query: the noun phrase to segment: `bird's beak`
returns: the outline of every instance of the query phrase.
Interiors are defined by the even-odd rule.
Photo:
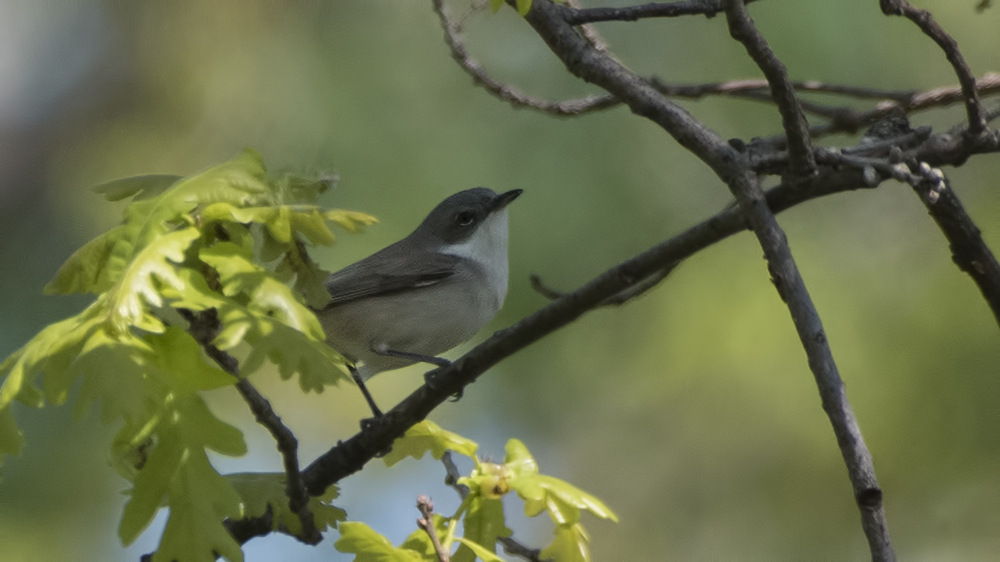
[[[499,195],[493,200],[491,212],[496,212],[503,209],[524,192],[522,189],[515,189],[506,192]]]

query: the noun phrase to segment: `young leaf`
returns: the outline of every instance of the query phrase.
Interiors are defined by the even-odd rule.
[[[33,385],[33,381],[44,369],[51,382],[46,383],[50,400],[55,399],[58,403],[65,399],[73,380],[73,374],[70,370],[70,365],[91,333],[102,323],[102,302],[90,306],[78,315],[46,327],[19,350],[7,358],[0,367],[0,377],[4,378],[0,389],[0,410],[5,409],[15,399],[35,407],[42,407],[42,396]]]
[[[160,236],[140,251],[126,267],[109,296],[109,321],[113,330],[117,333],[123,333],[131,326],[136,326],[149,331],[162,331],[162,326],[159,321],[152,317],[144,304],[156,307],[163,305],[163,299],[153,278],[178,290],[184,290],[183,282],[178,275],[176,266],[170,262],[180,263],[184,258],[184,253],[189,245],[201,235],[196,228],[189,227]]]
[[[377,218],[366,213],[336,209],[323,211],[323,217],[327,220],[336,224],[347,231],[353,233],[361,232],[365,227],[378,222]]]
[[[151,351],[157,359],[158,365],[168,378],[170,386],[174,391],[186,394],[235,384],[236,379],[213,364],[207,363],[201,353],[201,347],[187,331],[175,326],[169,326],[162,335],[153,335],[148,338]]]
[[[491,551],[486,549],[482,546],[470,540],[458,536],[457,540],[461,543],[464,548],[468,548],[474,555],[485,562],[505,562],[501,558],[496,555],[495,551]],[[452,558],[453,562],[460,562],[458,554],[462,551],[461,550]]]
[[[590,562],[589,536],[580,524],[557,526],[554,532],[556,538],[540,554],[540,559],[552,560],[559,562]]]
[[[488,560],[471,547],[468,543],[479,545],[479,551],[485,551],[495,556],[496,542],[499,537],[509,537],[514,532],[506,526],[505,521],[502,502],[498,499],[491,499],[479,494],[470,494],[468,501],[468,507],[463,522],[465,540],[461,541],[464,546],[460,547],[454,558],[456,562],[460,562],[464,559],[471,561],[474,557],[469,556],[475,554],[484,560]]]
[[[527,15],[531,8],[532,0],[516,0],[516,6],[518,14],[523,17]]]
[[[243,556],[241,548],[223,524],[225,518],[240,518],[243,514],[240,505],[240,498],[231,485],[214,470],[203,450],[193,449],[182,460],[175,480],[170,487],[168,503],[170,514],[158,547],[153,556],[153,562],[189,561],[200,562],[214,562],[217,553],[231,562],[242,562]]]
[[[225,476],[242,498],[246,516],[253,517],[261,516],[270,508],[272,512],[273,529],[286,529],[294,535],[301,534],[301,522],[298,516],[289,509],[286,488],[286,475],[282,473],[236,473]],[[313,513],[315,526],[321,532],[331,528],[336,528],[339,522],[346,520],[347,515],[345,511],[330,504],[339,494],[337,485],[331,485],[322,496],[309,498],[308,509]]]
[[[474,459],[478,445],[474,442],[444,429],[429,420],[425,420],[414,425],[400,438],[396,439],[389,454],[384,457],[385,464],[390,467],[407,457],[421,459],[426,452],[430,451],[433,458],[440,460],[446,450],[451,450]]]
[[[93,188],[94,192],[104,195],[105,199],[112,202],[127,198],[135,195],[137,200],[147,199],[158,195],[182,178],[181,176],[167,175],[144,175],[116,180],[99,185]]]
[[[347,521],[341,524],[340,529],[341,536],[334,545],[338,551],[355,555],[354,562],[420,562],[433,560],[437,557],[429,559],[414,550],[394,547],[389,540],[363,523]]]

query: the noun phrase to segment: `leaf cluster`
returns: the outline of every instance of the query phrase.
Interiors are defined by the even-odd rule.
[[[393,444],[392,452],[383,459],[389,467],[408,457],[420,459],[429,451],[433,458],[441,460],[447,450],[472,458],[474,467],[469,476],[459,478],[457,484],[467,492],[455,513],[448,518],[434,513],[434,528],[443,548],[450,552],[457,546],[450,559],[457,562],[471,562],[477,558],[486,562],[501,561],[496,552],[497,539],[512,537],[512,530],[506,526],[502,499],[512,491],[523,500],[525,514],[532,518],[546,512],[555,524],[555,539],[540,552],[541,559],[563,562],[584,562],[590,560],[589,537],[580,521],[581,511],[588,511],[601,518],[617,521],[617,516],[600,500],[562,480],[540,473],[537,463],[523,443],[515,438],[507,442],[503,463],[482,462],[476,455],[477,443],[443,429],[428,420],[414,426]],[[435,561],[439,559],[427,532],[419,529],[413,533],[398,547],[362,522],[345,522],[340,526],[341,537],[334,546],[342,552],[356,554],[355,562],[376,561]],[[464,536],[456,537],[459,521],[464,531]]]
[[[375,220],[366,214],[319,208],[316,198],[330,187],[331,180],[268,176],[260,156],[249,148],[233,160],[191,177],[145,176],[111,182],[95,189],[111,201],[129,199],[120,224],[81,247],[68,259],[45,289],[49,294],[94,293],[95,301],[78,315],[47,327],[0,365],[0,456],[20,454],[23,438],[11,410],[14,401],[34,408],[65,403],[77,381],[81,381],[74,411],[81,417],[93,402],[100,402],[103,422],[122,422],[112,444],[112,465],[133,484],[119,528],[120,539],[128,545],[146,528],[160,507],[169,506],[170,516],[154,560],[214,560],[213,552],[232,560],[242,560],[242,552],[222,521],[258,512],[264,498],[274,505],[275,477],[221,477],[211,465],[206,451],[237,456],[247,452],[242,432],[213,415],[200,395],[204,391],[232,385],[270,361],[286,380],[297,374],[301,389],[319,392],[345,375],[345,360],[325,344],[325,334],[309,306],[322,306],[327,295],[322,283],[326,276],[307,256],[306,246],[335,242],[329,222],[354,232]],[[205,353],[205,346],[246,356],[239,363],[239,372],[226,372]],[[213,334],[199,334],[189,319],[203,311],[214,311],[219,320]],[[276,526],[293,530],[298,523],[274,506]],[[322,526],[333,525],[342,515],[326,510],[317,520]]]

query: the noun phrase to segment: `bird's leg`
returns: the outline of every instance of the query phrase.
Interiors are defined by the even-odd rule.
[[[383,415],[382,411],[378,408],[371,394],[364,383],[364,382],[357,370],[354,366],[350,366],[350,372],[352,377],[362,393],[370,408],[375,419],[380,419]]]
[[[378,347],[371,350],[377,354],[411,360],[418,362],[433,364],[440,368],[451,366],[451,361],[443,358],[395,350],[384,347]],[[425,382],[428,386],[433,388],[434,384],[434,378],[433,374],[436,369],[425,374]],[[452,401],[456,401],[462,397],[463,391],[461,390],[452,396]]]

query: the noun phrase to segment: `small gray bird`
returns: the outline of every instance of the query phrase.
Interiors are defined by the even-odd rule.
[[[493,318],[502,306],[508,287],[508,227],[507,206],[523,192],[518,189],[499,194],[487,188],[478,187],[454,194],[435,207],[418,228],[405,238],[331,275],[325,284],[333,300],[318,314],[327,335],[327,342],[355,364],[351,372],[376,417],[382,415],[363,382],[378,373],[424,362],[442,366],[450,363],[438,355],[468,340]]]

